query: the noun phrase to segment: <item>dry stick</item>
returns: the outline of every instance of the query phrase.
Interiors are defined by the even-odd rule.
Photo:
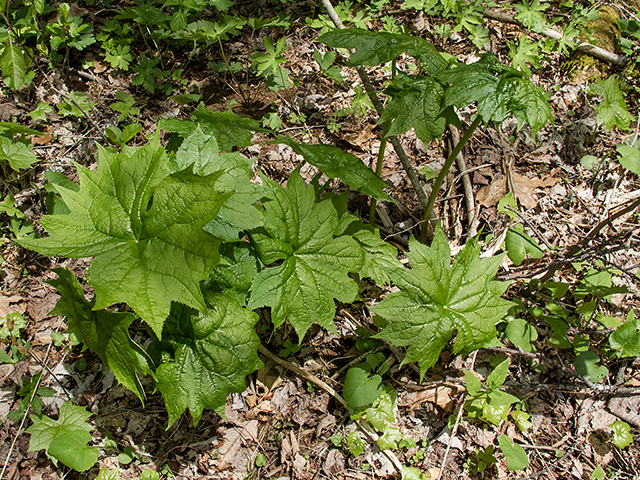
[[[608,217],[597,224],[581,241],[569,248],[565,258],[568,258],[573,256],[589,243],[602,229],[621,216],[632,211],[640,206],[640,199],[636,199],[624,208],[623,204],[613,208],[618,208],[620,209],[612,213],[610,211]],[[556,265],[551,267],[547,272],[540,280],[543,283],[549,280],[553,276],[560,266],[565,264],[565,262],[560,262]]]
[[[26,409],[23,415],[22,419],[15,436],[12,442],[8,452],[2,469],[0,472],[0,480],[3,478],[9,463],[13,450],[14,449],[18,439],[20,436],[28,415],[30,407],[41,383],[44,375],[40,375],[33,390]],[[48,361],[49,355],[54,341],[51,341],[48,346],[46,353],[45,352],[44,362]],[[61,325],[57,325],[56,332],[59,327]]]
[[[549,243],[545,237],[541,235],[534,225],[528,220],[526,216],[517,210],[513,208],[506,204],[505,209],[511,211],[517,215],[533,232],[545,245],[550,251],[554,251],[555,247]]]
[[[488,347],[487,350],[514,355],[518,355],[538,360],[547,364],[555,368],[560,368],[562,371],[586,385],[590,388],[599,392],[620,396],[631,396],[640,394],[640,388],[636,388],[606,385],[597,384],[580,375],[573,370],[567,367],[560,362],[552,359],[541,354],[526,352],[520,349],[517,350],[504,347]]]
[[[467,170],[462,150],[456,157],[456,165],[462,176],[462,181],[464,189],[467,209],[467,215],[469,228],[468,237],[471,238],[475,236],[477,232],[477,220],[475,202],[472,185],[468,173],[465,173]],[[460,135],[458,130],[455,126],[451,125],[449,127],[452,137],[453,144],[456,145],[460,142]]]
[[[428,203],[428,198],[411,163],[406,154],[397,136],[390,136],[389,140],[392,144],[414,189],[421,204],[425,209]],[[381,116],[384,109],[370,80],[363,66],[357,66],[356,69],[366,91],[378,115]],[[340,29],[345,29],[334,8],[329,0],[322,0],[323,5],[327,11],[330,18],[336,27]]]
[[[462,412],[464,411],[464,404],[466,400],[467,392],[465,391],[463,395],[461,403],[456,419],[456,421],[450,435],[442,462],[442,466],[440,470],[438,475],[437,480],[440,480],[444,472],[448,458],[447,458],[451,447],[451,443],[453,438],[454,438],[462,416]],[[476,350],[473,354],[470,370],[473,371],[478,351]]]
[[[619,66],[623,66],[627,63],[627,58],[586,42],[576,39],[576,51],[586,53],[592,56]],[[510,15],[494,10],[487,9],[483,14],[485,17],[505,23],[521,26],[522,28],[523,24]],[[550,38],[557,40],[561,40],[563,36],[562,32],[549,28],[545,28],[540,33]]]
[[[344,398],[340,395],[331,387],[314,375],[298,367],[275,355],[262,345],[260,345],[257,350],[265,356],[276,363],[284,367],[305,379],[315,384],[328,393],[339,403],[348,410],[350,410]],[[384,450],[380,449],[400,473],[402,470],[402,465],[395,455],[389,450]],[[372,432],[359,420],[355,420],[358,426],[369,438],[372,442],[376,441],[373,439]]]

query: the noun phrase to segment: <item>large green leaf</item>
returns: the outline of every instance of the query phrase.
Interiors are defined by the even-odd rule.
[[[271,307],[271,317],[275,327],[280,326],[287,317],[301,339],[314,322],[328,329],[335,330],[333,320],[335,313],[334,298],[342,302],[351,302],[357,297],[357,284],[348,276],[348,272],[357,272],[363,264],[364,254],[357,242],[348,236],[333,237],[339,233],[340,224],[337,212],[332,202],[327,200],[317,203],[313,187],[306,187],[297,168],[289,177],[286,189],[265,177],[263,181],[273,199],[265,203],[265,230],[253,233],[251,237],[263,264],[269,267],[262,270],[253,281],[248,308]]]
[[[108,365],[119,382],[132,391],[143,401],[145,397],[144,390],[138,378],[138,374],[151,374],[146,354],[142,348],[129,337],[128,327],[138,317],[131,313],[121,313],[104,310],[92,310],[95,301],[87,302],[80,284],[74,274],[66,269],[61,268],[53,270],[60,278],[48,282],[60,293],[61,297],[50,314],[68,317],[68,331],[74,333],[85,345],[96,353],[104,363]]]
[[[263,366],[257,355],[259,340],[254,328],[259,317],[254,313],[241,307],[232,289],[226,293],[206,294],[208,308],[202,314],[186,306],[174,303],[165,325],[162,345],[169,347],[171,358],[156,368],[157,387],[163,395],[168,410],[170,426],[188,408],[196,425],[205,407],[212,409],[224,418],[224,410],[227,394],[245,390],[245,376]]]
[[[89,280],[96,292],[94,309],[101,309],[118,302],[127,302],[159,337],[173,300],[203,311],[206,307],[199,286],[219,259],[218,248],[221,241],[202,229],[214,218],[226,197],[215,192],[215,184],[221,173],[198,177],[188,169],[171,174],[164,149],[155,141],[149,145],[138,148],[125,148],[120,154],[100,148],[98,167],[94,172],[78,165],[81,190],[75,192],[58,185],[58,190],[71,212],[65,215],[46,215],[41,223],[51,236],[43,238],[27,238],[20,240],[21,245],[49,256],[64,256],[74,258],[95,257],[91,264]]]
[[[444,91],[441,85],[431,77],[420,76],[416,77],[398,73],[393,82],[384,92],[392,98],[389,104],[385,109],[380,119],[379,124],[395,119],[388,135],[398,135],[414,128],[418,137],[426,143],[432,140],[442,138],[446,125],[446,118],[441,115],[443,108],[443,95]]]
[[[389,272],[401,267],[401,263],[397,259],[398,251],[394,246],[386,242],[381,239],[379,229],[374,229],[357,220],[349,226],[345,232],[348,235],[352,235],[362,248],[364,252],[365,260],[362,267],[358,273],[362,279],[366,277],[373,279],[378,285],[383,285],[390,282],[389,277]]]
[[[90,432],[95,428],[86,421],[92,414],[87,411],[85,407],[78,406],[74,406],[71,401],[67,401],[60,408],[58,421],[46,416],[39,417],[36,415],[31,415],[32,425],[26,431],[31,437],[28,451],[48,450],[51,443],[55,438],[68,432],[79,431]]]
[[[337,48],[355,49],[350,58],[350,64],[373,66],[389,62],[405,52],[425,62],[429,71],[434,72],[446,68],[447,62],[435,48],[423,38],[402,34],[398,34],[387,32],[375,32],[358,28],[351,28],[347,29],[338,29],[320,36],[319,41],[330,47]]]
[[[186,137],[193,133],[199,125],[204,133],[215,137],[221,150],[226,151],[230,151],[237,146],[250,146],[253,135],[252,131],[265,131],[257,121],[251,119],[238,116],[230,110],[225,112],[215,112],[210,110],[201,102],[192,115],[192,120],[162,119],[158,122],[158,126],[163,129],[174,132]]]
[[[339,178],[352,188],[382,201],[392,201],[384,192],[383,188],[390,187],[374,173],[370,168],[366,167],[360,159],[354,155],[345,152],[339,148],[328,145],[314,145],[300,144],[288,137],[283,137],[279,141],[289,146],[298,154],[303,156],[307,162],[317,167],[326,175],[331,178]]]
[[[194,163],[194,173],[201,175],[207,175],[220,170],[224,171],[216,183],[216,192],[229,195],[215,218],[204,227],[206,231],[226,241],[238,241],[238,232],[256,228],[263,225],[262,214],[252,205],[262,196],[262,190],[260,186],[250,182],[253,172],[251,166],[255,162],[237,153],[219,153],[217,139],[203,132],[200,125],[196,124],[196,128],[184,141],[176,154],[176,161],[178,169],[183,169]]]
[[[495,337],[495,324],[501,320],[512,304],[500,297],[509,284],[491,280],[499,267],[502,256],[484,259],[478,258],[480,248],[476,239],[470,240],[456,258],[454,264],[450,265],[451,254],[446,237],[438,227],[431,247],[427,247],[415,241],[411,241],[409,257],[411,269],[396,269],[390,275],[401,291],[392,293],[372,309],[375,313],[389,320],[389,325],[376,336],[398,346],[408,346],[407,353],[403,363],[417,361],[423,376],[429,367],[435,364],[442,349],[457,331],[453,348],[454,352],[469,351],[482,346]]]
[[[369,376],[369,372],[362,368],[360,364],[348,369],[344,382],[343,389],[343,397],[349,408],[352,412],[356,413],[373,404],[383,391],[381,383],[382,378],[378,375]]]
[[[0,160],[8,161],[8,162],[12,169],[16,170],[29,168],[38,161],[38,157],[23,143],[19,141],[15,143],[12,139],[5,136],[0,136]]]
[[[487,54],[479,61],[469,65],[457,63],[453,68],[440,72],[435,75],[440,82],[449,85],[445,90],[444,97],[444,106],[452,105],[461,108],[476,102],[479,114],[486,121],[501,122],[513,114],[518,120],[520,129],[526,122],[530,125],[534,134],[548,122],[553,120],[552,113],[542,90],[523,77],[521,73],[502,64],[492,55]]]

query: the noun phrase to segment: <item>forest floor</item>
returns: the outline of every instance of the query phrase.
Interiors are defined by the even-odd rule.
[[[281,357],[261,356],[265,366],[247,378],[247,390],[227,397],[226,420],[206,409],[196,429],[187,413],[167,430],[168,417],[161,395],[151,389],[144,408],[136,396],[117,383],[95,354],[67,341],[53,343],[65,329],[65,318],[50,315],[59,294],[46,282],[56,277],[50,270],[63,265],[82,277],[86,261],[43,257],[13,244],[7,222],[3,229],[0,316],[19,311],[28,320],[21,337],[31,342],[24,361],[0,366],[0,461],[6,465],[5,479],[94,478],[102,468],[119,469],[120,478],[139,478],[147,468],[161,473],[163,478],[374,479],[398,475],[395,465],[371,444],[356,458],[335,439],[356,429],[348,411],[329,393],[287,367],[295,364],[339,392],[348,366],[364,358],[356,328],[371,325],[367,306],[379,302],[389,290],[361,281],[362,302],[337,306],[337,335],[314,326],[297,349],[288,343],[291,333],[287,325],[261,336],[264,347]],[[619,419],[629,423],[635,437],[640,430],[640,395],[617,395],[614,386],[640,387],[640,359],[606,359],[607,374],[593,388],[560,368],[540,363],[537,354],[571,367],[576,353],[549,345],[550,328],[540,323],[535,353],[525,357],[513,348],[484,349],[463,358],[447,349],[421,382],[419,372],[383,346],[377,347],[391,363],[386,381],[398,392],[397,422],[404,435],[417,441],[415,446],[395,452],[401,464],[420,468],[434,479],[503,478],[589,479],[599,465],[610,479],[640,479],[640,449],[637,440],[623,450],[612,445],[610,425]],[[496,205],[505,193],[505,178],[511,178],[512,192],[522,205],[528,233],[560,249],[573,246],[610,214],[640,197],[640,180],[614,162],[605,162],[597,173],[579,162],[586,153],[602,159],[614,153],[616,145],[640,132],[607,131],[596,126],[596,99],[587,94],[587,83],[574,83],[564,65],[567,59],[557,54],[546,57],[530,79],[549,91],[555,122],[540,131],[535,142],[527,128],[517,132],[515,120],[478,128],[463,154],[475,196],[478,231],[499,239],[511,221]],[[343,66],[344,87],[323,76],[313,58],[318,33],[303,20],[316,14],[305,5],[288,3],[275,7],[292,15],[293,26],[285,32],[279,26],[237,36],[229,44],[230,60],[248,66],[251,53],[262,48],[262,36],[286,36],[286,66],[295,80],[292,87],[276,92],[269,90],[260,76],[214,72],[207,64],[221,61],[218,48],[173,52],[171,61],[184,68],[185,93],[199,93],[208,108],[258,119],[274,112],[283,122],[281,132],[308,143],[336,145],[358,156],[367,165],[374,165],[381,131],[374,111],[360,100],[359,79],[354,69]],[[12,189],[25,216],[36,224],[44,213],[45,171],[58,171],[77,181],[74,162],[87,166],[95,163],[96,143],[104,143],[100,129],[117,123],[118,114],[109,108],[119,90],[139,99],[141,132],[129,145],[137,145],[156,130],[159,118],[189,118],[195,104],[182,106],[160,93],[152,95],[131,83],[131,75],[111,68],[90,47],[71,60],[71,69],[38,69],[31,88],[0,95],[0,119],[46,130],[47,135],[32,140],[40,164],[3,185],[3,196]],[[19,407],[21,385],[42,370],[43,383],[56,393],[43,399],[45,412],[52,417],[68,398],[92,411],[93,445],[100,447],[99,463],[83,475],[54,465],[43,452],[28,452],[29,438],[21,421],[6,418]],[[498,425],[457,414],[465,399],[464,371],[472,369],[485,378],[497,355],[510,356],[512,368],[504,388],[524,401],[532,426],[521,432],[512,421]],[[626,286],[629,293],[610,296],[600,306],[608,316],[623,319],[626,312],[640,306],[638,283],[638,210],[605,225],[593,239],[592,261],[602,260],[626,269],[613,283]],[[386,238],[403,253],[423,211],[393,149],[388,146],[381,178],[393,186],[394,203],[380,203],[378,222]],[[455,167],[446,179],[436,208],[454,253],[470,238],[462,182]],[[271,178],[283,183],[301,160],[288,146],[264,144],[273,136],[257,132],[254,145],[238,151],[257,160],[257,167]],[[525,447],[530,462],[526,470],[510,472],[502,454],[481,473],[472,473],[472,460],[505,433]],[[516,268],[506,256],[497,278],[514,281],[506,296],[533,305],[549,300],[529,286],[530,274],[550,262],[549,255]],[[35,124],[28,114],[39,102],[60,103],[60,91],[86,92],[92,103],[89,120],[48,114],[46,122]],[[402,137],[402,144],[415,168],[439,169],[448,153],[448,139],[426,145],[411,131]],[[479,54],[462,36],[445,39],[435,37],[436,48],[471,63]],[[431,37],[428,17],[389,5],[389,13],[415,33]],[[518,27],[487,20],[490,30],[500,33],[489,49],[505,61],[508,41],[519,38]],[[353,194],[348,209],[366,218],[369,203],[365,195]],[[557,271],[553,280],[576,284],[580,272],[567,264]],[[379,92],[391,75],[390,68],[369,68],[373,84]],[[360,104],[363,111],[337,119],[342,129],[332,128],[335,111]],[[85,21],[101,21],[111,13],[87,9]],[[604,62],[598,66],[607,75],[623,72]],[[637,112],[637,95],[627,95],[629,112]],[[316,172],[310,165],[301,171],[308,182]],[[303,123],[294,124],[291,114],[307,116]],[[264,16],[274,13],[273,6],[264,6]],[[462,111],[461,118],[468,120],[473,111]]]

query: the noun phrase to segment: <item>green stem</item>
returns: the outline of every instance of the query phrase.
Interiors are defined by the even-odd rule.
[[[375,172],[376,175],[379,179],[381,176],[381,172],[384,160],[384,156],[386,148],[387,140],[387,136],[389,131],[391,127],[392,121],[387,121],[384,125],[381,139],[381,143],[379,148],[377,162]],[[373,197],[371,197],[369,217],[369,224],[375,224],[376,204],[376,199]]]
[[[427,205],[424,212],[424,217],[425,223],[422,229],[420,239],[421,243],[425,243],[427,234],[430,217],[441,186],[447,173],[451,167],[456,158],[475,130],[479,126],[482,121],[482,117],[478,114],[471,125],[454,148],[447,159],[434,183],[433,188],[429,197]]]

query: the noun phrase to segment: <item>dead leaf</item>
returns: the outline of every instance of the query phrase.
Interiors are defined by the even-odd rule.
[[[100,62],[96,60],[93,60],[94,73],[101,73],[107,70],[107,67],[103,64]]]
[[[450,413],[453,411],[454,400],[454,396],[457,395],[458,390],[448,386],[440,385],[433,388],[417,391],[415,400],[413,404],[415,406],[427,402],[437,405],[440,408]]]
[[[299,443],[293,431],[290,431],[289,435],[283,437],[281,445],[281,462],[284,463],[289,459],[294,458],[299,452]]]
[[[553,175],[555,170],[543,178],[536,177],[532,178],[526,177],[513,172],[511,177],[514,190],[513,194],[526,209],[534,208],[539,203],[533,192],[538,188],[543,188],[555,185],[558,180]],[[479,204],[488,207],[495,205],[507,194],[506,178],[497,179],[489,185],[483,187],[478,191],[477,198]]]
[[[23,314],[26,310],[26,303],[21,303],[18,305],[14,305],[20,302],[24,302],[25,298],[18,296],[14,295],[12,296],[0,296],[0,318],[4,318],[11,313],[19,313]]]
[[[370,125],[366,125],[362,131],[354,133],[346,133],[342,135],[342,139],[346,141],[352,145],[358,147],[364,151],[368,151],[369,144],[372,140],[376,138],[376,135],[372,133],[374,126]]]
[[[344,462],[344,455],[340,451],[336,449],[329,450],[329,452],[322,466],[322,468],[326,475],[331,476],[338,474],[344,471],[345,467]]]
[[[249,442],[256,441],[258,436],[258,420],[251,420],[245,424],[243,428],[234,427],[227,430],[223,438],[223,444],[219,450],[219,460],[218,469],[223,470],[228,468],[234,463],[234,459],[242,446],[243,442]]]

